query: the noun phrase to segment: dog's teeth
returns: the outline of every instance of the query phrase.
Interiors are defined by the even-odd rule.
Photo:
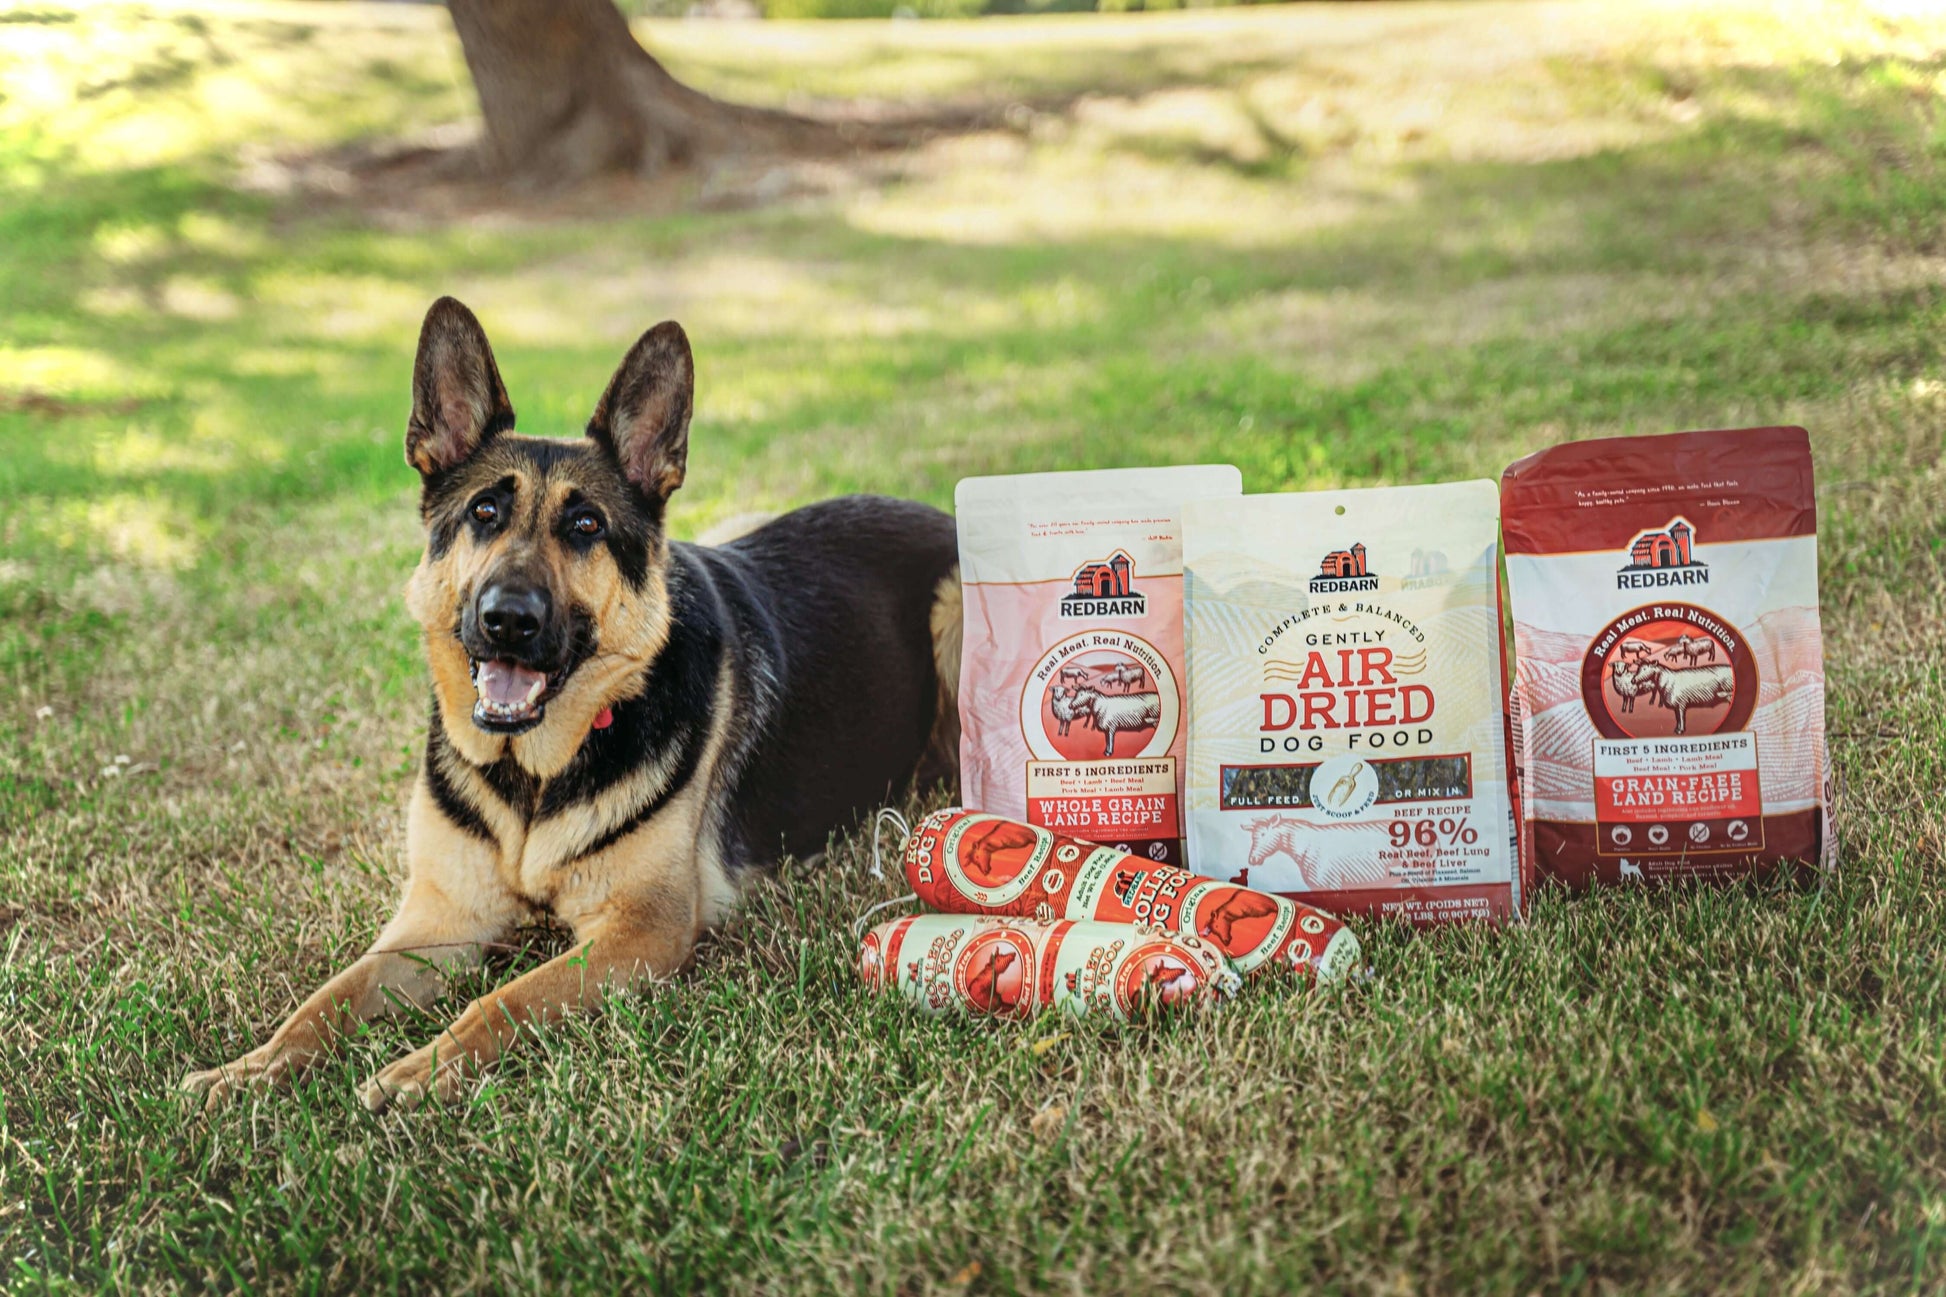
[[[544,678],[539,678],[531,685],[524,702],[524,706],[532,706],[544,690],[546,682]]]

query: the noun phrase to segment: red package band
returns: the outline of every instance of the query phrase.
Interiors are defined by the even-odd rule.
[[[862,938],[858,967],[867,990],[900,996],[927,1013],[942,1015],[955,1012],[1026,1018],[1052,1007],[1074,1016],[1106,1016],[1126,1023],[1152,1011],[1207,1006],[1232,994],[1241,980],[1212,944],[1147,926],[930,914],[909,917],[878,925]]]
[[[903,855],[906,880],[921,901],[941,912],[1157,925],[1168,931],[1215,944],[1246,976],[1267,968],[1285,968],[1327,983],[1343,978],[1358,964],[1361,951],[1356,937],[1339,919],[1288,899],[1204,877],[998,815],[948,808],[925,817],[909,836]]]

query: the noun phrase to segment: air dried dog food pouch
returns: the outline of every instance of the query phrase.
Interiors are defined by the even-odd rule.
[[[1476,481],[1437,485],[1244,497],[1238,501],[1193,501],[1184,511],[1190,713],[1188,816],[1191,865],[1198,873],[1293,897],[1336,914],[1362,912],[1423,923],[1516,916],[1523,905],[1507,779],[1497,575],[1497,499],[1492,482]]]
[[[962,789],[967,804],[1170,864],[1183,862],[1180,813],[1183,710],[1181,511],[1187,499],[1240,496],[1241,476],[1231,465],[1094,471],[964,479],[956,491],[965,628],[960,687]]]
[[[1517,663],[1513,715],[1524,857],[1540,871],[1576,886],[1629,880],[1731,877],[1787,860],[1828,867],[1836,855],[1830,824],[1812,462],[1807,433],[1797,427],[1582,441],[1520,459],[1502,477],[1502,506]]]

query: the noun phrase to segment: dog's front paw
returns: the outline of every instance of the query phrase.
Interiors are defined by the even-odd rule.
[[[247,1090],[265,1088],[287,1082],[295,1060],[286,1055],[274,1054],[260,1048],[218,1068],[189,1072],[180,1083],[179,1091],[191,1097],[201,1096],[203,1111],[207,1113],[221,1108]]]
[[[368,1110],[376,1114],[392,1109],[411,1112],[429,1097],[443,1103],[457,1097],[463,1077],[462,1059],[449,1048],[443,1058],[434,1046],[428,1045],[390,1064],[375,1075],[363,1088],[361,1097]]]

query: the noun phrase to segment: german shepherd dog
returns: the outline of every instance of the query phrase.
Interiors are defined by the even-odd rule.
[[[455,970],[480,964],[483,948],[543,912],[573,929],[573,949],[475,1000],[431,1042],[379,1071],[362,1093],[372,1111],[450,1096],[531,1028],[687,966],[700,933],[728,911],[742,882],[786,851],[804,855],[910,779],[952,776],[960,628],[955,528],[948,515],[916,503],[860,495],[802,508],[718,548],[671,542],[665,534],[665,505],[684,480],[693,390],[692,354],[682,328],[668,321],[643,334],[616,371],[579,441],[515,436],[514,413],[481,324],[464,305],[444,297],[426,315],[416,361],[405,457],[421,473],[426,550],[405,594],[422,628],[433,680],[429,738],[407,817],[408,877],[398,909],[368,952],[309,997],[258,1050],[183,1082],[213,1105],[248,1085],[281,1082],[334,1050],[358,1024],[404,1005],[430,1006]]]

